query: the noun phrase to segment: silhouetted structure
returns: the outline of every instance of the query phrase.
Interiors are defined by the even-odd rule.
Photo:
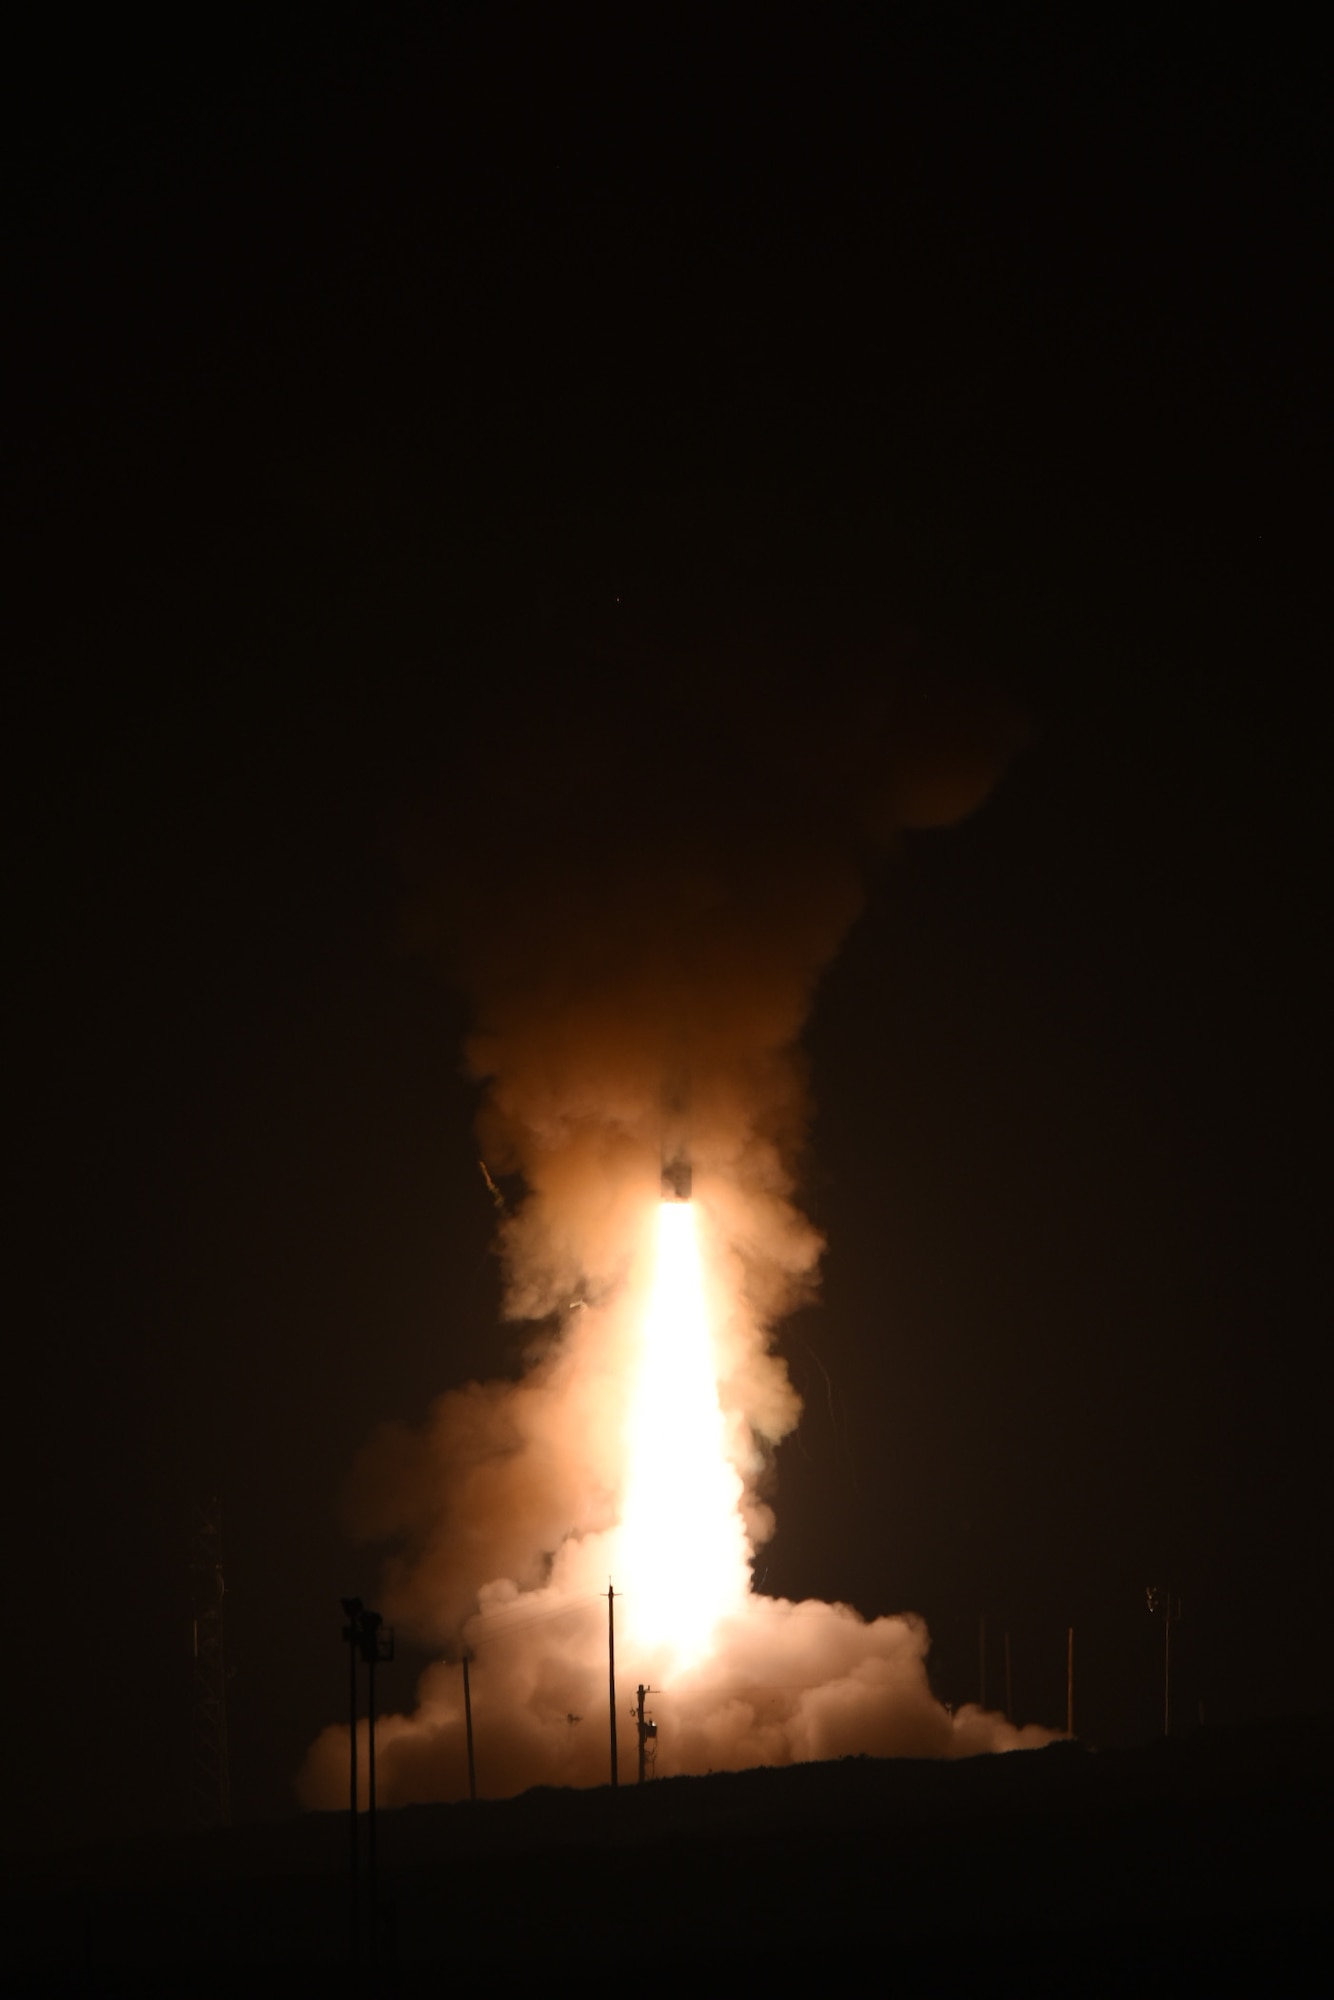
[[[216,1496],[204,1508],[192,1540],[191,1560],[194,1672],[190,1798],[191,1820],[200,1828],[231,1825],[223,1619],[224,1582],[222,1565],[221,1504]]]
[[[370,1924],[371,1959],[374,1964],[378,1953],[379,1917],[375,1722],[376,1718],[375,1673],[377,1664],[393,1662],[395,1649],[393,1629],[385,1626],[380,1613],[367,1609],[362,1612],[360,1623],[360,1651],[368,1670],[368,1812],[368,1885]]]
[[[464,1690],[465,1721],[470,1800],[475,1802],[477,1796],[473,1728],[470,1686],[470,1652],[465,1648],[462,1655],[463,1686]]]
[[[657,1723],[650,1718],[646,1717],[644,1707],[646,1696],[654,1690],[641,1683],[637,1690],[637,1706],[633,1713],[637,1722],[638,1745],[638,1782],[641,1786],[645,1783],[649,1768],[656,1755]]]
[[[614,1591],[609,1580],[608,1599],[608,1644],[609,1666],[610,1722],[610,1781],[613,1787],[618,1786],[618,1765],[614,1638]]]
[[[379,1927],[375,1729],[375,1669],[378,1664],[391,1663],[394,1657],[394,1629],[385,1626],[381,1614],[365,1607],[359,1597],[341,1600],[347,1620],[341,1636],[349,1648],[349,1690],[350,1808],[349,1849],[350,1871],[350,1960],[354,1971],[359,1967],[361,1954],[358,1810],[357,1737],[357,1663],[358,1655],[368,1668],[367,1797],[367,1889],[370,1923],[370,1957],[373,1965],[378,1951]]]
[[[342,1639],[349,1647],[349,1710],[350,1791],[349,1812],[349,1957],[354,1972],[360,1964],[360,1903],[358,1813],[357,1732],[357,1665],[363,1604],[359,1597],[340,1600],[347,1622],[342,1629]]]
[[[1180,1598],[1174,1598],[1172,1590],[1167,1587],[1149,1587],[1146,1591],[1146,1603],[1151,1616],[1162,1618],[1164,1629],[1163,1732],[1165,1738],[1170,1736],[1171,1716],[1171,1627],[1181,1616]]]

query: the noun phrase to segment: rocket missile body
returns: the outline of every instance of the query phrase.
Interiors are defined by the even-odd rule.
[[[660,1132],[662,1168],[661,1191],[663,1201],[688,1202],[692,1199],[693,1174],[690,1153],[690,1081],[688,1072],[683,1062],[666,1081]]]

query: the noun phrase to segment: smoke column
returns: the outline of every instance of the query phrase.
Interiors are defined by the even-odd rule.
[[[583,655],[552,673],[548,707],[491,766],[470,834],[456,820],[414,839],[417,886],[472,997],[476,1025],[466,1058],[483,1091],[478,1134],[489,1170],[522,1192],[499,1226],[507,1314],[534,1330],[520,1380],[468,1384],[441,1395],[422,1428],[385,1425],[368,1440],[352,1475],[351,1512],[359,1537],[388,1547],[381,1606],[392,1623],[441,1654],[420,1680],[413,1712],[384,1718],[380,1770],[385,1803],[447,1799],[467,1792],[460,1649],[470,1649],[481,1790],[495,1797],[538,1784],[606,1782],[606,1585],[618,1588],[618,1662],[627,1684],[653,1684],[662,1775],[862,1753],[952,1756],[1049,1740],[973,1708],[951,1715],[929,1692],[924,1625],[912,1615],[866,1620],[844,1605],[766,1599],[751,1588],[751,1559],[773,1531],[770,1476],[775,1448],[797,1423],[800,1404],[772,1342],[781,1317],[812,1294],[823,1242],[795,1203],[794,1164],[809,1115],[799,1040],[820,976],[861,907],[867,861],[906,827],[951,825],[983,801],[1015,740],[1011,725],[988,701],[856,671],[813,706],[808,666],[749,644],[756,671],[711,675],[707,648],[679,667],[649,647],[607,647],[591,675]],[[346,1797],[346,1732],[330,1727],[312,1747],[298,1785],[306,1805],[336,1808]],[[686,1142],[694,1172],[691,1203],[660,1201],[664,1148]],[[625,1776],[635,1753],[624,1728]]]

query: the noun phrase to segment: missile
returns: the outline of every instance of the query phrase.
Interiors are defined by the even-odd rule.
[[[668,1080],[665,1088],[661,1134],[662,1179],[661,1183],[662,1199],[668,1201],[690,1202],[693,1178],[689,1142],[690,1120],[690,1083],[688,1073],[683,1065]]]

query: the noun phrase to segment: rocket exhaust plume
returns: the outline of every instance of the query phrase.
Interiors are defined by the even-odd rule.
[[[822,1241],[794,1203],[794,1160],[807,1118],[799,1039],[817,979],[861,906],[860,853],[901,826],[950,824],[982,800],[1013,745],[1009,724],[987,705],[953,701],[945,724],[919,700],[888,701],[881,682],[871,716],[830,705],[824,736],[803,706],[758,746],[750,697],[729,716],[720,697],[703,748],[693,714],[635,732],[622,715],[596,789],[553,784],[546,732],[535,723],[495,781],[503,811],[483,878],[449,837],[421,849],[432,860],[426,905],[445,916],[477,1009],[469,1063],[485,1090],[479,1127],[486,1161],[528,1190],[498,1221],[510,1316],[536,1329],[520,1379],[463,1386],[440,1396],[424,1426],[382,1425],[355,1465],[349,1507],[359,1536],[388,1546],[384,1614],[442,1656],[422,1677],[413,1711],[382,1722],[381,1794],[389,1804],[466,1794],[461,1650],[470,1652],[480,1789],[497,1796],[536,1784],[605,1782],[606,1590],[616,1583],[618,1662],[655,1690],[660,1772],[672,1774],[865,1752],[949,1756],[1049,1740],[974,1709],[948,1713],[927,1685],[925,1627],[911,1615],[867,1621],[845,1606],[766,1599],[752,1588],[753,1556],[774,1531],[770,1500],[773,1449],[795,1426],[800,1406],[772,1337],[781,1315],[812,1294]],[[307,1805],[336,1808],[345,1797],[346,1735],[329,1728],[311,1748],[299,1785]],[[693,812],[662,840],[642,828],[653,781],[685,787]]]
[[[741,1608],[748,1582],[750,1553],[740,1506],[744,1484],[729,1455],[695,1204],[675,1194],[661,1203],[652,1222],[651,1275],[639,1329],[639,1354],[631,1356],[631,1381],[625,1438],[625,1482],[621,1504],[617,1559],[619,1571],[631,1581],[628,1630],[630,1642],[665,1660],[659,1671],[671,1675],[706,1658],[720,1621]]]

